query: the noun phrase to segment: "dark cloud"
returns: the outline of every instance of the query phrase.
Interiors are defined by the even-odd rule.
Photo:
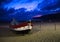
[[[59,7],[56,6],[58,5],[54,5],[50,6],[49,5],[45,7],[40,10],[53,10]]]
[[[50,0],[45,1],[45,0],[41,3],[39,3],[37,7],[38,7],[38,9],[42,10],[43,13],[48,13],[59,12],[60,8],[59,10],[60,6],[60,0],[52,0],[48,1]],[[52,11],[51,12],[51,10],[52,10]]]
[[[11,2],[13,0],[0,0],[0,4],[6,4]]]
[[[44,10],[55,10],[56,8],[60,8],[60,1],[55,2],[57,3],[53,3],[53,6],[52,4],[45,6],[47,7],[41,8]]]
[[[8,14],[11,14],[15,12],[15,9],[14,8],[10,8],[8,11]]]
[[[0,8],[0,16],[3,16],[7,14],[7,10],[3,8]]]
[[[27,9],[25,8],[22,8],[18,9],[18,11],[23,12]]]

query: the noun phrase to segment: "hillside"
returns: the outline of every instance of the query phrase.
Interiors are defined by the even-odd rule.
[[[42,21],[49,22],[47,21],[56,22],[60,21],[60,13],[54,13],[56,14],[52,14],[44,15],[40,17],[33,18],[32,21]]]

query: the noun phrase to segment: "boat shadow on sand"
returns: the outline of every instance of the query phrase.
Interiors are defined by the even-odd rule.
[[[23,36],[31,34],[31,31],[30,30],[18,31],[11,30],[8,28],[0,28],[0,37],[10,37],[19,36]]]

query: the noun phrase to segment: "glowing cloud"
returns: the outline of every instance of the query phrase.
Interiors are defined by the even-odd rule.
[[[21,8],[26,8],[28,10],[26,11],[34,10],[37,6],[37,5],[43,1],[44,0],[14,0],[10,3],[5,5],[5,8],[9,8],[7,9],[12,8],[18,9]]]

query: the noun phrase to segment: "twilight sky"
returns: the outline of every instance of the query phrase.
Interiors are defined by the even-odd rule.
[[[13,1],[5,5],[4,6],[4,7],[9,9],[10,8],[18,9],[21,8],[26,8],[27,10],[28,11],[33,10],[38,7],[36,6],[44,0],[11,0]]]
[[[0,20],[3,19],[7,19],[9,18],[7,17],[11,18],[9,17],[13,17],[12,16],[21,20],[23,19],[27,19],[27,17],[30,17],[28,19],[32,19],[30,18],[37,15],[38,16],[43,15],[50,14],[58,12],[60,12],[60,0],[0,0],[0,14],[4,14],[2,15],[5,15],[3,16],[1,18],[1,15],[0,16]],[[5,10],[3,9],[8,10],[6,12],[4,11],[6,13],[1,12],[2,9]],[[5,14],[10,14],[8,15]],[[5,16],[5,17],[5,18],[3,17]],[[19,14],[18,15],[18,13],[19,13]],[[22,14],[21,15],[21,13],[22,13]]]
[[[45,10],[43,9],[48,10],[46,9],[50,10],[53,10],[53,8],[56,8],[54,10],[58,9],[60,8],[60,7],[57,6],[60,6],[58,0],[11,0],[9,3],[5,4],[4,3],[4,8],[8,8],[8,9],[12,8],[17,9],[22,8],[26,8],[28,12],[29,11],[36,9],[39,9],[42,10],[40,9]],[[56,7],[54,7],[54,6],[55,6]]]

